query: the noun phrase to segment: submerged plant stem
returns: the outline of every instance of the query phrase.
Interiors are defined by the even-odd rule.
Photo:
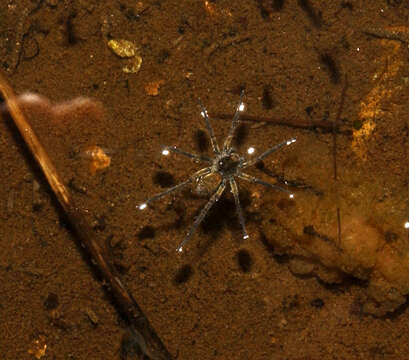
[[[101,247],[95,239],[95,235],[92,229],[83,213],[74,203],[67,188],[64,184],[45,150],[31,127],[27,121],[19,105],[13,90],[4,77],[0,73],[0,93],[7,104],[8,110],[25,143],[43,172],[52,190],[65,213],[75,232],[77,238],[85,248],[105,280],[108,284],[108,287],[114,296],[119,307],[118,309],[121,314],[125,315],[131,326],[131,332],[136,341],[140,351],[151,359],[163,360],[173,359],[151,326],[148,320],[130,293],[121,282],[112,265],[108,260],[105,249]]]

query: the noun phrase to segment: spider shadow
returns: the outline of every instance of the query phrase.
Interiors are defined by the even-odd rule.
[[[251,273],[253,268],[254,262],[253,258],[251,254],[247,249],[241,249],[237,251],[235,258],[238,268],[243,274],[247,274]],[[194,267],[189,263],[180,266],[176,272],[173,277],[173,283],[176,287],[184,284],[188,282],[193,276],[195,271]]]
[[[202,223],[196,236],[197,245],[194,254],[194,258],[200,258],[215,244],[222,233],[226,230],[232,233],[234,237],[241,240],[243,237],[242,230],[237,215],[236,203],[228,190],[226,193],[209,211]],[[248,223],[253,218],[246,213],[246,208],[250,205],[251,201],[249,192],[244,189],[240,189],[240,201],[244,217]],[[202,208],[200,206],[195,212],[193,219],[198,215]],[[192,243],[196,238],[192,238]]]

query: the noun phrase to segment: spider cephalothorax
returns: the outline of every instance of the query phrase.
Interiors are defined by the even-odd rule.
[[[244,240],[249,237],[246,230],[244,217],[240,203],[238,187],[235,178],[239,178],[250,182],[264,185],[288,193],[290,198],[293,198],[293,194],[286,189],[266,182],[243,172],[244,169],[255,164],[282,147],[293,143],[297,140],[293,138],[285,141],[269,149],[260,155],[251,159],[247,159],[235,151],[231,145],[232,140],[236,129],[239,123],[240,112],[244,111],[243,97],[244,93],[242,91],[232,122],[230,130],[221,150],[220,150],[210,123],[207,111],[199,100],[201,110],[201,114],[205,121],[207,129],[209,135],[214,156],[213,158],[205,156],[192,154],[174,147],[167,147],[163,149],[162,154],[167,156],[171,152],[183,155],[197,162],[202,162],[208,165],[194,173],[186,180],[150,198],[136,207],[141,210],[146,209],[149,203],[177,190],[182,187],[193,182],[200,183],[203,179],[216,174],[220,177],[220,181],[214,190],[210,198],[199,214],[195,219],[190,229],[182,242],[178,246],[177,251],[182,252],[184,246],[192,236],[210,209],[220,198],[227,186],[229,185],[235,199],[237,215],[242,228]]]
[[[234,152],[233,148],[231,148],[226,151],[224,151],[220,154],[216,156],[213,162],[212,167],[212,173],[219,173],[222,177],[233,176],[237,175],[241,165],[246,159],[238,154],[239,153]]]

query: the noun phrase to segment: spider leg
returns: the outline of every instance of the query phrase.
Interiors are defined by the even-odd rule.
[[[148,199],[143,203],[136,206],[140,210],[144,210],[148,205],[150,203],[168,194],[173,192],[194,181],[199,178],[211,173],[211,169],[210,167],[206,167],[196,172],[186,180],[185,181],[174,186],[162,192],[155,195]]]
[[[190,229],[186,235],[184,239],[177,248],[177,252],[182,252],[183,248],[190,239],[195,232],[197,228],[203,220],[212,206],[219,200],[224,191],[226,187],[226,180],[223,179],[219,184],[217,188],[199,214],[194,221]]]
[[[292,143],[296,142],[296,138],[292,138],[278,144],[271,148],[266,151],[257,157],[246,161],[242,164],[241,168],[245,168],[253,165],[262,160],[266,157],[272,153],[285,146],[291,145]]]
[[[200,108],[201,108],[201,114],[202,116],[205,120],[208,133],[210,138],[213,151],[215,154],[219,154],[221,152],[220,151],[214,132],[212,126],[211,126],[207,111],[200,99],[198,99]]]
[[[228,136],[227,136],[225,141],[223,147],[225,150],[229,148],[230,148],[231,142],[233,138],[236,129],[239,123],[239,120],[240,114],[244,109],[243,99],[244,95],[244,90],[242,90],[240,95],[240,99],[238,104],[237,104],[235,113],[233,117],[231,127]]]
[[[174,146],[167,146],[169,147],[164,147],[162,151],[162,155],[168,156],[169,152],[173,152],[184,156],[194,160],[200,162],[212,163],[212,161],[209,157],[200,155],[193,154],[177,148]]]
[[[245,223],[245,221],[240,203],[239,197],[239,193],[237,184],[233,177],[232,179],[231,177],[230,182],[231,192],[233,193],[235,201],[237,214],[240,224],[242,228],[243,235],[243,239],[247,239],[249,236],[246,230]]]
[[[290,191],[282,187],[269,183],[257,178],[242,172],[240,175],[237,175],[239,178],[245,180],[249,182],[254,183],[260,184],[267,187],[270,187],[279,191],[289,194],[289,198],[294,198],[294,194]]]

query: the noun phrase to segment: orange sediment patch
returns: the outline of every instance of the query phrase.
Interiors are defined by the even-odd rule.
[[[97,171],[103,170],[104,169],[110,166],[111,160],[111,158],[107,155],[103,149],[97,146],[89,146],[85,151],[85,156],[90,160],[89,169],[92,175],[95,175]]]
[[[150,96],[156,96],[159,94],[159,90],[161,86],[165,83],[165,80],[161,79],[162,80],[158,80],[150,82],[145,85],[145,92]]]
[[[382,107],[386,100],[390,99],[394,92],[402,90],[401,86],[396,86],[391,80],[395,78],[398,72],[404,63],[400,52],[401,46],[400,42],[392,40],[381,40],[381,44],[385,47],[385,52],[380,59],[375,59],[381,66],[374,74],[371,79],[376,83],[367,96],[361,101],[360,106],[359,116],[362,126],[357,130],[353,131],[352,151],[363,160],[367,159],[367,142],[373,133],[376,127],[376,121],[382,117],[385,113]]]

